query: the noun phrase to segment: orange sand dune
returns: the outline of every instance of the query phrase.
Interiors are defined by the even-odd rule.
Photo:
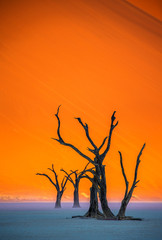
[[[162,27],[160,21],[142,11],[125,1],[119,0],[110,1],[106,0],[67,0],[54,1],[50,0],[18,1],[1,2],[0,11],[0,62],[1,80],[0,99],[1,109],[0,113],[1,139],[0,194],[3,201],[16,200],[52,200],[56,195],[55,191],[47,180],[35,175],[36,172],[48,172],[47,168],[54,162],[57,172],[63,166],[66,170],[75,169],[82,169],[87,162],[70,149],[66,148],[51,140],[51,137],[56,137],[57,122],[54,116],[58,105],[62,104],[60,111],[60,116],[62,123],[62,134],[66,141],[73,143],[85,153],[89,154],[86,149],[89,145],[83,131],[74,118],[79,116],[89,124],[90,133],[96,144],[100,144],[109,131],[111,113],[116,109],[116,116],[119,121],[119,125],[115,130],[110,151],[105,160],[107,174],[108,194],[109,200],[120,200],[124,193],[124,185],[119,162],[118,149],[123,153],[123,159],[128,178],[132,180],[137,155],[144,142],[146,142],[146,148],[143,153],[139,170],[140,185],[135,191],[135,199],[142,200],[162,200],[162,158],[161,139],[162,133],[161,129],[162,115],[161,95],[162,85],[161,63],[162,57],[161,45]],[[89,193],[90,182],[83,180],[80,185],[81,199],[86,200]],[[69,182],[63,199],[67,201],[72,200],[72,187]],[[63,178],[63,174],[59,173],[59,179]]]
[[[160,0],[139,0],[141,1],[137,0],[130,0],[127,2],[129,2],[140,9],[156,18],[160,20],[162,20],[162,1]]]

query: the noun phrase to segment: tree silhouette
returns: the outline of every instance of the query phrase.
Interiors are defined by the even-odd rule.
[[[134,178],[132,185],[129,191],[128,192],[129,183],[126,176],[123,165],[122,155],[120,151],[119,152],[120,157],[120,161],[122,172],[125,182],[126,187],[125,192],[125,194],[121,204],[121,206],[117,215],[118,219],[124,219],[129,218],[131,217],[126,217],[125,214],[127,206],[132,196],[134,190],[137,186],[137,183],[141,180],[137,180],[137,174],[140,161],[140,158],[142,154],[143,150],[145,146],[145,144],[144,144],[137,157],[136,165],[135,169]]]
[[[54,173],[55,181],[54,181],[46,174],[42,173],[38,173],[35,175],[45,176],[47,179],[48,177],[48,179],[56,189],[57,191],[57,195],[55,204],[55,208],[61,208],[61,199],[65,190],[65,187],[67,183],[68,179],[72,173],[69,174],[68,177],[65,177],[65,175],[61,182],[61,184],[59,184],[58,178],[58,174],[57,176],[55,169],[54,171],[54,166],[52,163],[52,168],[48,168],[48,170],[52,171],[53,175]]]
[[[91,197],[93,196],[97,196],[97,191],[99,192],[99,196],[103,213],[105,217],[111,219],[115,218],[114,214],[113,214],[108,205],[107,199],[106,197],[107,191],[106,184],[105,169],[105,165],[103,165],[103,162],[110,148],[111,142],[112,133],[114,129],[118,124],[118,122],[114,123],[116,118],[115,117],[115,110],[113,113],[111,119],[111,123],[108,138],[107,136],[103,139],[102,143],[98,148],[96,145],[89,135],[89,128],[87,123],[84,124],[81,119],[82,118],[75,118],[80,124],[83,128],[85,132],[86,136],[92,147],[93,148],[87,148],[94,156],[93,160],[88,156],[80,151],[78,148],[71,144],[64,141],[61,135],[60,130],[60,123],[59,112],[60,106],[59,106],[55,115],[57,119],[58,123],[57,133],[58,139],[54,138],[51,138],[54,140],[58,142],[62,145],[67,146],[71,148],[90,163],[94,165],[95,169],[92,173],[93,173],[93,178],[92,178],[87,175],[86,177],[92,182],[92,186],[91,191],[92,192]],[[89,212],[89,216],[94,215],[94,211],[97,218],[98,214],[98,206],[94,205],[90,205]],[[101,154],[100,152],[102,149],[106,142],[107,140],[106,148]],[[96,199],[92,199],[91,203],[96,203]],[[93,214],[90,213],[92,212]],[[100,213],[99,215],[100,218]]]
[[[121,152],[119,152],[120,156],[120,162],[123,176],[125,181],[126,187],[124,198],[123,198],[120,209],[117,216],[113,214],[108,205],[106,194],[107,194],[106,178],[105,171],[105,166],[103,162],[106,156],[110,149],[111,144],[111,140],[113,131],[118,124],[119,121],[115,122],[116,118],[115,115],[116,111],[114,111],[111,117],[111,121],[109,133],[103,140],[101,145],[98,148],[90,136],[89,132],[89,128],[87,123],[84,124],[80,118],[75,118],[83,128],[85,132],[87,138],[92,147],[87,149],[94,155],[93,159],[88,156],[82,152],[76,147],[70,143],[65,142],[62,137],[60,131],[60,121],[59,114],[60,106],[59,106],[55,115],[57,119],[58,123],[57,134],[58,138],[51,138],[58,142],[62,145],[69,147],[72,149],[94,166],[94,168],[89,170],[90,173],[92,173],[92,177],[85,173],[81,178],[87,178],[92,182],[92,186],[90,190],[90,206],[88,211],[84,216],[89,217],[111,219],[135,219],[130,217],[126,217],[125,214],[127,206],[132,196],[134,190],[138,183],[137,178],[138,167],[140,162],[140,157],[146,144],[144,144],[138,156],[136,165],[135,170],[134,180],[131,187],[128,192],[128,182],[125,173],[123,165]],[[103,215],[98,209],[98,205],[97,192],[99,193],[99,197],[101,204]],[[102,149],[106,144],[105,150]]]
[[[66,175],[67,179],[71,182],[74,188],[74,197],[73,208],[77,208],[80,207],[79,198],[79,185],[80,181],[84,176],[85,173],[89,172],[94,168],[87,169],[87,168],[89,164],[90,163],[88,163],[83,170],[84,171],[78,172],[78,170],[72,171],[71,169],[71,174],[73,174],[75,176],[73,181],[72,175],[70,175],[63,169],[60,170],[63,171]]]

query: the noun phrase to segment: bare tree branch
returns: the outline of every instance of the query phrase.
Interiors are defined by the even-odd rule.
[[[57,113],[55,115],[58,121],[58,125],[57,134],[59,138],[60,142],[64,142],[62,138],[61,139],[60,130],[60,120],[58,114],[59,114],[59,110],[61,105],[60,104],[57,110]]]
[[[122,159],[122,155],[120,151],[119,152],[120,158],[120,162],[123,176],[124,178],[126,187],[125,194],[124,198],[126,198],[128,192],[128,188],[129,182],[127,181],[127,177],[126,177],[123,165]]]
[[[75,151],[81,156],[86,159],[93,164],[94,164],[92,159],[87,156],[84,154],[77,148],[73,145],[65,142],[62,138],[60,132],[60,120],[58,115],[59,113],[59,111],[60,105],[57,110],[57,113],[55,115],[58,121],[58,125],[57,134],[59,139],[52,138],[52,139],[57,141],[61,144],[65,146],[67,146],[71,148]]]
[[[137,182],[138,184],[139,180],[137,180],[137,174],[140,161],[140,157],[142,154],[143,150],[145,146],[145,144],[144,144],[137,157],[137,160],[135,170],[134,179],[131,187],[128,193],[128,182],[125,174],[123,165],[122,160],[122,156],[120,152],[119,151],[120,156],[120,160],[122,171],[122,173],[124,177],[126,185],[125,195],[122,201],[121,206],[119,210],[118,215],[117,215],[119,219],[123,219],[125,216],[125,212],[128,204],[132,196],[134,190],[137,186]]]
[[[94,149],[90,149],[92,148],[87,147],[87,150],[93,153],[94,154],[96,154],[96,150]]]
[[[134,180],[132,185],[132,189],[139,181],[139,179],[137,182],[137,175],[138,169],[140,162],[140,158],[144,149],[146,144],[144,142],[144,144],[141,149],[138,155],[135,169]]]
[[[61,185],[62,190],[64,186],[64,182],[66,178],[67,177],[63,177],[61,184]]]
[[[89,131],[88,124],[85,123],[84,125],[81,119],[81,118],[74,118],[77,119],[80,124],[81,124],[85,131],[87,137],[89,141],[96,151],[97,147],[92,140],[89,135]]]
[[[67,183],[68,179],[66,176],[65,176],[62,181],[61,184],[61,189],[62,187],[61,192],[63,193],[65,191],[65,187]],[[66,179],[66,180],[65,181],[65,179]]]
[[[88,162],[83,170],[84,171],[82,171],[78,173],[78,177],[79,177],[84,174],[85,171],[90,163]]]
[[[57,186],[56,185],[48,175],[46,174],[37,173],[36,175],[44,176],[48,178],[49,180],[56,188],[57,190]]]
[[[104,146],[105,142],[108,137],[105,137],[102,143],[98,149],[99,152],[103,146]]]
[[[111,141],[112,133],[114,129],[118,124],[118,120],[115,125],[114,122],[116,118],[115,115],[116,111],[114,111],[111,118],[111,124],[109,134],[107,146],[105,150],[100,156],[102,160],[102,163],[104,159],[110,148]]]
[[[86,173],[90,172],[91,173],[94,175],[95,175],[96,171],[92,170],[96,168],[89,168],[91,169],[87,169],[81,172],[80,171],[79,178],[80,178]]]
[[[47,169],[51,171],[54,173],[54,174],[56,182],[56,184],[59,188],[58,177],[54,169],[54,165],[52,163],[52,169],[50,168]]]
[[[72,178],[71,179],[71,174],[72,176],[73,172],[70,174],[67,173],[64,169],[60,169],[60,171],[64,172],[66,175],[67,180],[69,180],[73,185],[74,187],[75,185],[75,184]]]
[[[92,183],[93,185],[94,183],[94,185],[98,192],[99,192],[100,189],[98,183],[94,180],[97,180],[93,178],[86,174],[85,173],[82,177],[81,175],[81,178],[85,178],[90,180]]]
[[[82,172],[85,171],[90,163],[88,162]]]

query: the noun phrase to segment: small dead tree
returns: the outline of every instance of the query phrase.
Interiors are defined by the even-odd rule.
[[[87,176],[92,182],[91,195],[89,196],[94,197],[95,197],[95,199],[91,199],[90,203],[96,204],[94,205],[90,205],[89,211],[87,215],[96,217],[100,217],[100,214],[98,214],[98,204],[96,196],[97,196],[97,191],[99,192],[99,196],[104,216],[108,219],[114,219],[115,217],[113,213],[111,211],[108,205],[106,194],[107,194],[106,180],[105,171],[105,165],[103,165],[103,162],[110,148],[111,142],[112,133],[115,128],[118,124],[118,120],[115,124],[115,110],[113,113],[111,119],[111,123],[108,137],[106,136],[102,142],[102,143],[98,148],[92,139],[89,134],[89,128],[87,123],[84,124],[81,119],[82,118],[75,118],[83,128],[85,132],[87,138],[92,147],[93,148],[87,148],[94,156],[93,160],[85,154],[81,152],[78,148],[71,144],[64,141],[61,135],[60,130],[60,123],[59,112],[60,106],[59,106],[55,115],[57,119],[58,123],[57,133],[58,137],[58,139],[54,138],[51,138],[54,140],[60,143],[60,144],[71,148],[90,163],[94,165],[95,169],[95,171],[93,171],[93,178],[91,178]],[[100,152],[105,144],[107,139],[108,139],[107,144],[105,149],[101,154]]]
[[[120,163],[126,187],[125,192],[124,198],[123,199],[121,203],[121,206],[117,215],[117,217],[119,220],[126,219],[135,219],[131,217],[126,217],[125,214],[127,206],[132,196],[134,190],[137,186],[137,183],[141,180],[137,180],[137,174],[140,161],[140,158],[142,154],[143,150],[145,146],[145,144],[144,144],[137,157],[136,165],[135,169],[134,178],[132,185],[129,191],[128,192],[129,183],[126,176],[123,164],[122,155],[120,151],[119,150],[120,159]]]
[[[73,208],[80,208],[79,197],[79,185],[80,181],[84,176],[85,173],[89,172],[94,168],[87,169],[87,168],[89,164],[90,163],[88,163],[83,170],[84,171],[78,172],[78,170],[72,171],[71,169],[71,174],[73,174],[74,174],[75,177],[73,181],[72,175],[70,176],[64,169],[61,169],[61,171],[63,171],[66,175],[67,179],[71,182],[74,188],[74,197]]]
[[[48,168],[48,170],[52,171],[52,174],[53,172],[55,178],[55,182],[46,174],[42,173],[38,173],[35,175],[45,176],[47,179],[48,177],[48,179],[56,189],[57,191],[57,195],[55,204],[55,208],[61,208],[61,199],[65,190],[65,187],[67,183],[68,179],[72,173],[67,176],[69,177],[64,177],[61,183],[61,185],[59,184],[58,179],[58,174],[57,176],[55,169],[54,171],[54,167],[52,163],[52,168]]]

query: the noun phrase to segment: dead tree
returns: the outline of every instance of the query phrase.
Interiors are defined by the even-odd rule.
[[[115,110],[113,113],[111,119],[111,123],[108,137],[106,136],[99,147],[97,147],[93,140],[91,138],[89,134],[89,128],[87,123],[84,124],[81,119],[82,118],[75,118],[83,128],[85,132],[86,136],[92,147],[87,149],[94,155],[93,159],[92,159],[88,156],[80,151],[78,148],[71,144],[64,141],[61,135],[60,130],[60,123],[59,112],[60,106],[59,106],[55,115],[57,119],[58,123],[57,134],[59,139],[53,138],[52,139],[57,141],[58,142],[63,145],[71,148],[90,163],[94,165],[95,169],[95,171],[93,171],[93,178],[88,177],[92,182],[92,186],[91,193],[92,191],[91,197],[93,196],[97,196],[97,192],[95,191],[98,191],[102,209],[104,214],[105,218],[112,219],[116,218],[115,217],[113,213],[112,213],[108,205],[106,194],[107,194],[106,180],[105,173],[105,165],[103,165],[103,162],[110,148],[111,142],[112,133],[115,127],[117,126],[118,122],[114,123],[116,118],[115,117]],[[94,211],[98,210],[98,206],[94,205],[95,206],[90,206],[89,211]],[[100,152],[105,144],[106,142],[107,141],[106,147],[104,151],[101,153]],[[95,212],[95,217],[97,217],[99,213]],[[91,203],[96,203],[96,198],[95,201],[91,201]],[[91,212],[89,212],[89,216],[91,216]]]
[[[84,174],[92,170],[93,170],[93,168],[87,169],[87,166],[90,164],[88,163],[83,170],[84,171],[78,172],[78,170],[72,171],[71,169],[71,174],[73,174],[75,174],[73,175],[75,176],[73,181],[72,175],[71,176],[63,169],[60,170],[63,171],[66,175],[67,179],[71,182],[74,188],[74,193],[73,198],[74,196],[73,208],[80,208],[79,197],[79,185],[80,181],[84,176]]]
[[[140,152],[137,157],[136,165],[135,169],[134,178],[132,185],[129,191],[128,192],[129,183],[126,176],[123,165],[122,155],[120,151],[119,152],[120,157],[120,161],[122,172],[124,179],[126,187],[125,192],[124,198],[123,199],[121,203],[121,206],[117,215],[117,217],[119,220],[126,219],[130,219],[130,220],[134,218],[130,217],[126,217],[125,214],[127,206],[132,196],[134,190],[137,186],[137,183],[141,180],[137,180],[137,174],[140,161],[140,158],[142,154],[143,150],[145,146],[145,144],[144,144]]]
[[[65,187],[67,183],[68,179],[67,177],[64,177],[61,183],[61,185],[59,184],[58,179],[58,174],[57,176],[55,169],[54,171],[54,167],[52,163],[52,168],[48,168],[48,170],[52,171],[54,175],[55,179],[55,183],[47,174],[41,173],[37,173],[36,175],[44,176],[49,179],[49,180],[56,189],[57,191],[57,195],[55,204],[55,208],[61,208],[61,199],[65,190]],[[70,176],[72,173],[67,176],[70,177]]]

